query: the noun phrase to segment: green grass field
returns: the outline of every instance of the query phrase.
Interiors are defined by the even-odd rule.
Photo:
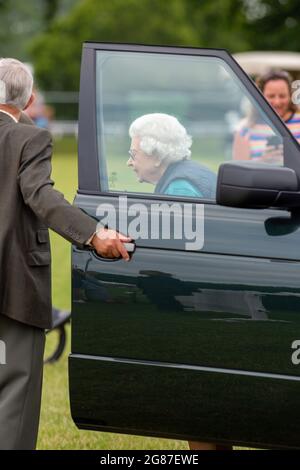
[[[68,347],[62,359],[54,365],[46,365],[44,371],[44,381],[41,418],[38,445],[38,449],[124,449],[188,449],[187,443],[183,441],[150,438],[117,434],[93,432],[89,431],[79,431],[74,424],[70,416],[68,390],[68,377],[67,360],[70,349],[70,332],[68,328]],[[63,309],[71,309],[70,297],[71,293],[70,286],[70,272],[71,268],[70,261],[71,247],[69,243],[54,233],[51,232],[53,305]],[[71,203],[73,200],[77,186],[77,167],[76,146],[74,142],[64,140],[55,145],[53,161],[53,177],[56,189],[60,190]],[[55,334],[51,333],[47,340],[46,352],[52,349],[55,339]]]

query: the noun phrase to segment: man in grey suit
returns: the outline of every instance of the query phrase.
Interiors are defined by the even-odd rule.
[[[38,430],[40,408],[44,347],[45,339],[44,330],[51,327],[51,287],[49,227],[77,246],[90,245],[101,257],[122,257],[129,261],[129,256],[123,244],[131,239],[104,228],[97,231],[97,222],[79,209],[69,204],[59,192],[53,189],[53,182],[51,178],[51,164],[52,146],[51,137],[48,131],[20,122],[21,112],[29,106],[34,98],[32,92],[33,79],[30,70],[22,63],[14,59],[0,59],[0,339],[6,350],[6,364],[0,363],[0,449],[35,449]]]

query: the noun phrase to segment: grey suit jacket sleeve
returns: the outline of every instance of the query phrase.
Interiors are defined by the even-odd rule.
[[[86,242],[96,230],[97,222],[82,211],[68,203],[62,194],[53,188],[54,183],[51,179],[51,169],[52,141],[50,133],[46,130],[36,128],[24,146],[22,153],[18,176],[19,185],[25,204],[29,206],[34,213],[48,226],[69,241],[79,246],[83,246]]]

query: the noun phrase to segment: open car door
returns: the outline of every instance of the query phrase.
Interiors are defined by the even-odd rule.
[[[217,204],[214,192],[211,197],[194,197],[154,192],[154,185],[139,181],[126,164],[130,147],[129,126],[136,118],[149,113],[165,113],[176,117],[184,126],[193,140],[191,159],[207,168],[217,176],[219,165],[245,155],[243,145],[247,145],[247,132],[254,117],[265,132],[259,143],[261,153],[268,144],[268,136],[275,136],[282,150],[281,161],[269,164],[293,168],[299,182],[300,168],[300,152],[298,144],[255,86],[227,51],[221,50],[93,43],[85,43],[83,49],[81,72],[79,126],[79,185],[75,204],[104,224],[123,232],[135,226],[135,249],[130,262],[102,259],[91,251],[73,247],[72,350],[69,361],[71,409],[73,418],[78,428],[152,436],[228,443],[256,447],[300,447],[299,391],[300,371],[296,355],[300,331],[300,221],[284,208],[260,208],[226,207]],[[158,227],[161,220],[170,220],[170,232],[167,237],[162,226]],[[174,228],[179,219],[183,229],[179,237]],[[248,159],[255,159],[255,149],[251,149]]]

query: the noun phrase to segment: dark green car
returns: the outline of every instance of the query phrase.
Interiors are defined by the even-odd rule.
[[[75,204],[101,222],[134,238],[135,250],[129,263],[101,258],[93,251],[73,247],[72,350],[69,361],[71,407],[73,419],[79,428],[94,430],[191,440],[211,441],[251,447],[300,448],[300,245],[300,192],[300,148],[298,143],[252,82],[227,51],[221,50],[93,43],[84,43],[81,70],[79,124],[79,185]],[[212,197],[195,197],[156,193],[153,184],[139,181],[127,162],[130,145],[128,130],[135,118],[151,113],[163,113],[176,117],[192,137],[192,160],[210,170],[218,179]],[[171,225],[169,236],[165,236],[164,219]],[[179,224],[183,229],[179,237],[174,227]]]

